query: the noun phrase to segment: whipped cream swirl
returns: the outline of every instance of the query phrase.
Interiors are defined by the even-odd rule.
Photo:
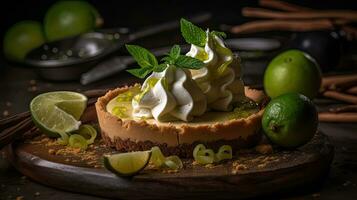
[[[207,30],[207,41],[204,47],[200,47],[192,44],[190,50],[186,55],[202,60],[206,66],[198,70],[190,70],[193,78],[206,96],[207,100],[208,108],[220,111],[228,111],[233,108],[233,104],[242,100],[245,98],[243,82],[241,78],[241,72],[240,59],[232,53],[230,49],[227,48],[221,38],[215,35],[211,34]]]
[[[204,94],[193,80],[189,71],[185,69],[178,68],[173,65],[169,65],[163,72],[154,72],[144,81],[142,88],[142,92],[134,97],[132,101],[133,113],[133,117],[142,118],[154,118],[158,121],[168,121],[177,120],[190,121],[193,117],[202,115],[207,110],[207,102]]]

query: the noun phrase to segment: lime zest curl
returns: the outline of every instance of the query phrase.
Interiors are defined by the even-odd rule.
[[[74,131],[70,136],[68,133],[58,133],[62,136],[61,137],[57,139],[57,142],[62,145],[67,145],[74,148],[79,148],[82,150],[86,150],[88,146],[88,145],[93,144],[97,136],[97,130],[92,126],[88,124],[85,124],[80,126],[78,130]]]
[[[164,162],[166,167],[172,170],[177,170],[183,168],[183,164],[181,160],[178,156],[174,155],[175,156],[170,156],[165,158],[165,162]]]
[[[173,170],[178,170],[182,168],[183,168],[183,164],[180,158],[177,156],[176,155],[165,157],[161,151],[159,147],[155,146],[151,148],[151,154],[150,163],[152,163],[155,167],[160,168],[167,168]]]
[[[86,125],[81,125],[77,131],[74,133],[76,133],[84,137],[85,138],[88,145],[94,143],[94,139],[95,140],[97,136],[97,132],[95,128],[92,126],[88,124],[84,124]]]
[[[151,156],[150,162],[156,166],[154,167],[158,167],[158,168],[162,166],[163,165],[165,161],[165,157],[162,153],[159,147],[156,146],[151,148],[152,155]]]
[[[233,158],[232,153],[232,147],[228,145],[225,145],[221,146],[216,154],[214,152],[212,149],[207,149],[203,144],[199,144],[197,145],[196,145],[193,151],[193,155],[194,159],[197,163],[207,165],[205,164],[210,164],[220,162],[224,160],[231,159]]]
[[[61,136],[58,138],[57,137],[57,142],[62,145],[67,145],[69,140],[69,135],[67,133],[63,132],[59,132],[57,133]]]
[[[70,147],[79,148],[82,150],[88,149],[87,148],[88,146],[87,141],[84,137],[78,134],[74,134],[69,137],[69,145]]]

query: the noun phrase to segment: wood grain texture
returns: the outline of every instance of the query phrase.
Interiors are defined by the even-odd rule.
[[[102,168],[95,168],[85,163],[80,162],[72,163],[64,156],[55,156],[48,153],[48,147],[40,143],[18,143],[8,148],[8,155],[13,165],[26,176],[41,183],[65,190],[101,196],[125,199],[164,199],[173,198],[177,199],[200,198],[210,199],[220,197],[220,199],[240,199],[272,194],[287,192],[297,188],[307,188],[323,180],[330,168],[333,156],[333,147],[329,142],[327,136],[318,133],[312,141],[298,150],[290,151],[275,149],[273,154],[265,155],[249,152],[239,152],[235,160],[210,168],[190,164],[192,160],[184,160],[185,168],[177,173],[164,173],[160,171],[149,169],[138,175],[131,178],[124,178],[118,177]],[[246,163],[247,169],[234,172],[234,162]],[[97,148],[98,155],[113,151],[98,144],[101,148]],[[272,161],[261,168],[262,160],[272,157]]]

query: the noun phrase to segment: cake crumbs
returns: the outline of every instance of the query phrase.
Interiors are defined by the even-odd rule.
[[[268,165],[266,163],[263,163],[256,166],[259,168],[264,168]]]
[[[239,173],[237,172],[240,171],[246,170],[248,169],[247,165],[238,163],[239,162],[234,162],[233,165],[232,173],[235,174]]]
[[[256,151],[261,154],[265,154],[264,155],[273,153],[273,149],[272,145],[268,144],[259,144],[261,145],[257,145],[255,148],[255,152]]]
[[[49,149],[48,152],[49,154],[54,155],[56,154],[56,151],[53,149]]]
[[[218,167],[220,165],[211,164],[207,164],[203,167],[211,169]]]
[[[36,192],[35,191],[34,196],[40,196],[40,192]]]
[[[180,171],[176,169],[176,170],[169,169],[165,169],[160,172],[168,174],[178,173]]]

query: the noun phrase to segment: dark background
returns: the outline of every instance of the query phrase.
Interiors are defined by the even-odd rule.
[[[87,0],[96,7],[104,19],[104,28],[121,27],[128,27],[134,29],[149,25],[174,19],[204,11],[209,11],[213,13],[213,24],[238,24],[250,20],[241,16],[241,8],[245,6],[257,6],[257,0],[247,0],[225,1],[226,0],[214,1],[208,0],[204,1],[178,0],[134,1],[136,0],[125,1],[102,0]],[[12,1],[3,1],[0,7],[0,31],[1,43],[5,30],[16,22],[27,19],[32,20],[42,21],[46,10],[57,0],[20,0],[14,0]],[[309,1],[289,0],[289,2],[308,7],[322,9],[352,9],[357,8],[357,1],[349,0],[317,0]]]
[[[46,11],[56,0],[1,1],[0,13],[0,118],[5,117],[5,112],[10,115],[28,110],[28,105],[32,98],[41,93],[56,90],[67,90],[80,91],[97,88],[107,88],[111,86],[118,87],[124,84],[130,84],[129,79],[122,73],[110,78],[88,86],[82,86],[77,82],[50,82],[40,79],[31,69],[24,67],[20,68],[11,63],[6,62],[2,57],[2,41],[4,33],[8,27],[21,20],[33,20],[42,21]],[[134,30],[158,23],[167,21],[203,11],[209,11],[213,13],[213,18],[209,25],[210,29],[220,24],[227,24],[236,25],[251,20],[241,16],[241,8],[245,6],[256,6],[258,2],[254,0],[234,1],[211,1],[169,0],[149,1],[119,0],[115,1],[103,0],[89,0],[96,7],[104,19],[104,28],[121,27],[127,27]],[[336,152],[331,171],[326,182],[319,188],[306,189],[302,194],[290,194],[287,199],[314,199],[318,198],[331,200],[336,199],[357,199],[357,175],[356,171],[357,163],[357,145],[356,124],[348,123],[339,124],[329,123],[320,123],[319,129],[330,137]],[[27,199],[35,199],[39,200],[54,199],[103,200],[101,198],[92,197],[62,191],[39,184],[25,178],[5,161],[0,154],[0,199],[14,199],[18,196],[23,196]],[[357,9],[357,1],[337,0],[311,0],[307,1],[289,0],[288,2],[319,9]],[[143,43],[147,47],[161,46],[162,43],[173,44],[173,40],[181,39],[179,30],[175,30],[166,37],[156,36],[135,43]],[[349,67],[356,70],[357,62],[356,51],[356,41],[349,44],[349,54],[344,54],[344,60],[354,60],[355,63],[347,62]],[[250,73],[254,80],[253,73],[262,73],[264,68],[259,68],[256,62],[246,63],[242,66],[246,69],[254,68],[260,70]],[[319,109],[325,109],[336,102],[324,99],[318,99]],[[286,32],[279,32],[278,35],[290,35]],[[231,34],[230,38],[239,37]],[[267,61],[260,66],[266,66]],[[262,36],[270,33],[261,33]],[[261,81],[261,77],[255,79]],[[41,195],[35,195],[37,191]]]
[[[211,13],[213,17],[208,23],[206,27],[217,30],[221,24],[234,25],[240,24],[251,20],[255,18],[246,18],[241,16],[241,9],[245,6],[249,6],[256,7],[258,3],[256,0],[245,0],[227,1],[223,0],[217,1],[167,0],[145,1],[136,1],[132,0],[126,1],[102,0],[87,0],[95,6],[104,19],[104,24],[102,28],[127,27],[131,32],[152,25],[207,11]],[[0,17],[1,21],[0,26],[0,73],[3,73],[18,65],[13,63],[9,63],[4,59],[2,49],[3,36],[7,29],[15,23],[24,20],[31,20],[42,21],[47,10],[56,0],[22,0],[4,1],[0,7]],[[317,0],[311,1],[288,0],[287,2],[318,9],[350,9],[352,10],[357,8],[357,1],[349,0]],[[134,42],[147,48],[159,47],[181,42],[182,38],[178,29],[162,35],[158,35],[142,40]],[[287,36],[291,32],[279,32],[278,36]],[[229,38],[242,37],[235,35],[229,35]],[[351,48],[356,49],[356,45],[347,45]],[[259,36],[266,36],[266,33],[258,33]]]

